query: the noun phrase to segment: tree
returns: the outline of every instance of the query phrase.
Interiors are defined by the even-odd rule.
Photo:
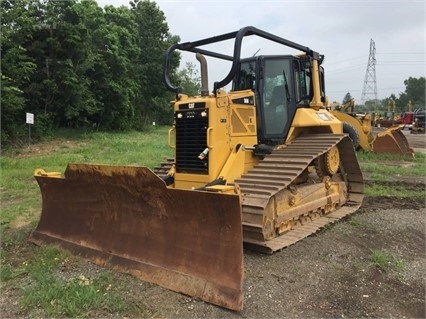
[[[36,9],[29,1],[0,1],[1,16],[1,74],[1,138],[2,144],[16,139],[23,135],[25,131],[25,112],[27,109],[25,93],[26,88],[30,83],[30,77],[36,71],[36,66],[35,62],[28,53],[25,43],[26,39],[32,37],[36,23],[35,17],[31,13]]]
[[[89,124],[88,117],[99,112],[100,108],[97,98],[90,89],[91,80],[87,73],[94,68],[94,63],[96,56],[92,46],[93,28],[90,23],[97,22],[97,17],[102,18],[102,11],[94,0],[84,0],[80,2],[72,1],[48,1],[46,15],[61,19],[57,27],[48,39],[52,45],[44,50],[52,50],[52,53],[47,53],[51,58],[49,67],[51,67],[48,76],[55,84],[56,90],[53,97],[52,108],[55,115],[55,124],[61,126],[77,127],[81,125]]]
[[[178,86],[182,88],[183,92],[188,95],[191,96],[199,95],[201,91],[201,86],[200,82],[201,80],[197,69],[194,63],[186,62],[186,67],[180,70],[177,75],[178,77]]]
[[[353,98],[349,92],[347,93],[346,94],[344,98],[343,97],[342,103],[343,105],[351,101]]]
[[[130,9],[123,6],[118,8],[111,6],[104,7],[104,14],[100,19],[100,27],[94,29],[94,34],[92,43],[96,56],[94,68],[88,72],[91,79],[91,89],[96,95],[98,101],[102,107],[101,111],[92,116],[91,120],[96,126],[106,129],[122,130],[131,128],[134,126],[137,108],[135,102],[136,97],[141,88],[137,75],[135,71],[139,63],[138,58],[140,54],[140,50],[137,44],[137,27]]]
[[[170,100],[170,93],[166,91],[165,87],[162,80],[164,53],[169,46],[179,41],[179,37],[171,35],[164,14],[155,3],[148,0],[136,0],[130,3],[134,18],[137,25],[137,31],[138,45],[140,49],[139,63],[135,68],[137,73],[138,81],[141,87],[136,96],[135,103],[139,109],[139,116],[142,122],[149,122],[153,114],[157,112],[162,106],[157,103],[163,99]],[[175,63],[171,68],[178,67]]]
[[[426,105],[425,97],[426,87],[426,78],[424,77],[416,78],[410,77],[404,81],[405,88],[405,92],[400,94],[399,99],[399,105],[404,111],[407,109],[410,102],[412,103],[413,109],[420,108],[424,108]]]

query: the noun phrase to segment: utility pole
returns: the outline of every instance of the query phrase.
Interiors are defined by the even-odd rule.
[[[370,50],[368,62],[365,77],[361,100],[361,102],[364,106],[366,101],[373,100],[374,102],[374,107],[377,111],[377,105],[378,99],[377,92],[376,71],[375,67],[376,63],[375,52],[376,54],[375,42],[370,38]]]

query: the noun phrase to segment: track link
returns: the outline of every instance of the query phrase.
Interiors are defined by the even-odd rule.
[[[170,159],[166,159],[166,161],[160,163],[160,166],[155,167],[153,171],[153,172],[161,178],[163,179],[166,178],[168,173],[172,167],[174,163],[174,159],[172,158],[168,158]]]

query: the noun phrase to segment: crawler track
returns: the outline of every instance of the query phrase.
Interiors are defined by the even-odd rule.
[[[167,177],[167,175],[169,171],[172,167],[174,163],[174,159],[172,158],[170,158],[165,161],[160,163],[160,166],[154,168],[153,172],[159,176],[159,177],[163,178]]]
[[[316,232],[326,225],[334,222],[355,211],[360,207],[363,197],[363,178],[350,139],[344,135],[328,134],[315,134],[297,138],[289,145],[281,149],[275,150],[251,170],[239,179],[235,181],[240,187],[243,198],[242,204],[244,240],[246,247],[253,249],[271,253],[286,247]],[[289,215],[289,219],[298,220],[294,227],[287,232],[270,240],[263,239],[263,222],[267,205],[293,184],[298,176],[320,156],[337,145],[340,155],[340,167],[337,178],[346,182],[348,192],[346,204],[340,207],[335,211],[312,220],[306,217],[307,212],[302,210],[299,216]],[[304,185],[297,185],[298,188]]]

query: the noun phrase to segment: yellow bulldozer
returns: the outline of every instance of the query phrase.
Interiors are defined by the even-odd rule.
[[[355,100],[351,99],[342,105],[330,111],[333,115],[343,123],[343,132],[349,135],[356,150],[362,150],[368,152],[414,156],[414,150],[410,147],[407,139],[402,131],[405,126],[404,124],[398,125],[393,125],[379,132],[375,135],[373,134],[372,119],[370,114],[359,114],[354,111]]]
[[[79,163],[69,163],[64,174],[37,169],[35,175],[42,194],[42,210],[40,220],[30,240],[37,244],[57,244],[98,264],[132,274],[141,279],[222,307],[240,311],[243,307],[244,248],[267,253],[277,252],[357,210],[363,202],[364,181],[351,140],[343,131],[342,122],[326,110],[327,100],[324,87],[323,55],[307,47],[250,26],[236,31],[192,42],[174,44],[165,52],[163,77],[166,88],[174,93],[174,124],[169,133],[168,143],[174,150],[174,158],[159,164],[154,170],[141,166],[119,166]],[[201,64],[201,95],[189,96],[171,82],[169,71],[170,61],[177,51],[193,52]],[[297,50],[298,54],[242,57],[242,41],[251,35],[280,45],[285,50]],[[209,91],[206,57],[225,61],[232,64],[229,73]],[[228,55],[205,48],[228,40],[234,40],[233,55]],[[233,87],[227,93],[223,88],[229,84]]]

